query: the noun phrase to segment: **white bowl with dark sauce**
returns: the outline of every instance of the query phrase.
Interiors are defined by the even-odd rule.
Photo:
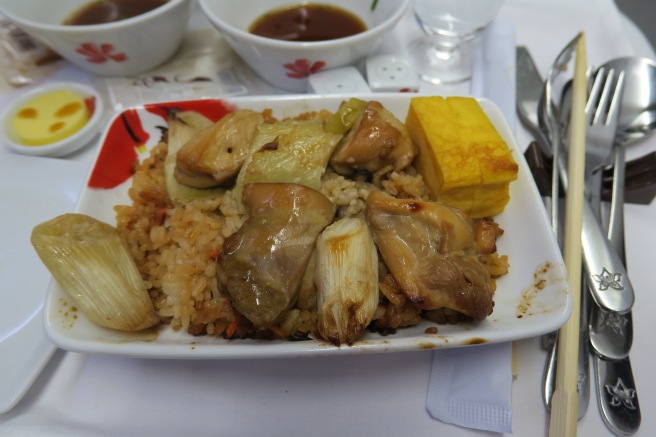
[[[307,77],[311,74],[321,71],[353,64],[369,55],[375,50],[383,35],[391,30],[400,20],[409,4],[409,0],[379,0],[375,1],[330,0],[311,2],[295,2],[287,0],[249,0],[247,7],[236,7],[233,0],[199,0],[202,11],[235,51],[258,75],[271,84],[288,91],[304,93],[307,89]],[[340,30],[351,26],[354,18],[364,24],[362,31],[352,34],[333,36],[329,39],[318,37],[316,33],[303,41],[292,38],[282,39],[275,37],[257,35],[251,31],[254,23],[287,8],[300,6],[305,9],[297,14],[297,20],[305,20],[312,12],[307,9],[315,4],[325,8],[335,8],[347,13],[330,17],[323,16],[311,21],[331,23],[324,28]],[[298,28],[291,27],[286,34],[298,34]],[[268,28],[274,28],[277,24],[271,24]],[[311,26],[313,22],[303,23]]]
[[[138,74],[158,66],[173,55],[181,43],[187,28],[193,0],[106,0],[99,2],[88,0],[30,0],[0,0],[0,12],[32,37],[44,44],[72,63],[94,74],[105,76],[126,76]],[[85,15],[84,11],[97,3],[120,6],[122,10],[102,9]],[[135,8],[135,3],[149,4],[148,8]],[[95,17],[99,21],[93,21],[88,17]]]

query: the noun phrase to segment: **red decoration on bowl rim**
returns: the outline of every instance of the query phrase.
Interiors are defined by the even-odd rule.
[[[313,63],[307,59],[297,59],[292,63],[288,63],[283,65],[285,69],[289,70],[287,77],[298,79],[303,79],[307,77],[311,74],[315,73],[325,67],[326,62],[322,61],[317,61]]]
[[[86,61],[92,63],[100,64],[111,60],[117,62],[122,62],[128,59],[124,53],[116,53],[113,45],[105,43],[100,45],[86,42],[88,43],[82,43],[76,50],[77,53],[87,57]]]

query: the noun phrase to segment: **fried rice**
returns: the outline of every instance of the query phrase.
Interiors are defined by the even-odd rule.
[[[313,284],[305,284],[296,304],[277,325],[266,330],[257,330],[233,308],[229,294],[223,290],[217,278],[216,260],[221,250],[225,238],[238,230],[247,217],[230,190],[214,198],[194,201],[187,205],[174,204],[168,196],[165,186],[164,162],[167,154],[167,144],[163,141],[152,149],[149,156],[137,165],[129,192],[131,204],[116,206],[117,228],[128,244],[163,324],[170,324],[173,330],[184,330],[193,335],[210,335],[228,338],[273,338],[306,339],[316,332],[315,298]],[[358,175],[352,178],[346,178],[333,172],[328,168],[322,179],[321,191],[338,207],[335,220],[346,217],[364,217],[365,200],[373,188],[377,188],[395,197],[429,200],[428,188],[413,166],[400,172],[384,169],[373,175]],[[379,288],[380,292],[379,306],[370,328],[383,334],[393,333],[396,329],[417,324],[424,318],[440,323],[453,323],[463,318],[460,314],[449,310],[423,311],[407,301],[381,261]],[[508,272],[507,257],[495,254],[478,256],[494,279]],[[268,122],[272,121],[271,115],[265,113]]]

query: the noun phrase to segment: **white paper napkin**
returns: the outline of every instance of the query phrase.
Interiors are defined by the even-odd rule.
[[[441,350],[434,353],[426,405],[429,412],[436,419],[464,427],[496,432],[512,432],[512,343],[507,343]],[[473,74],[471,86],[471,94],[476,97],[484,97],[496,103],[504,114],[510,126],[514,131],[515,123],[515,39],[514,26],[508,20],[497,19],[486,30],[474,56]]]
[[[512,429],[512,405],[511,401],[512,381],[512,342],[438,351],[434,353],[433,362],[427,397],[427,408],[432,416],[444,422],[466,427],[489,431],[510,433]]]

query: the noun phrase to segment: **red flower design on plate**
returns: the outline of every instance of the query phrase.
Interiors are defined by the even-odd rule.
[[[312,65],[308,59],[298,59],[292,63],[288,63],[283,65],[285,69],[290,70],[287,74],[288,77],[298,79],[302,79],[307,77],[311,74],[315,73],[325,67],[326,63],[323,61],[316,61]]]
[[[99,64],[104,63],[110,60],[117,62],[124,62],[128,57],[123,53],[116,53],[113,44],[101,44],[99,45],[91,43],[83,43],[75,51],[87,57],[87,61],[91,63],[95,63]]]

